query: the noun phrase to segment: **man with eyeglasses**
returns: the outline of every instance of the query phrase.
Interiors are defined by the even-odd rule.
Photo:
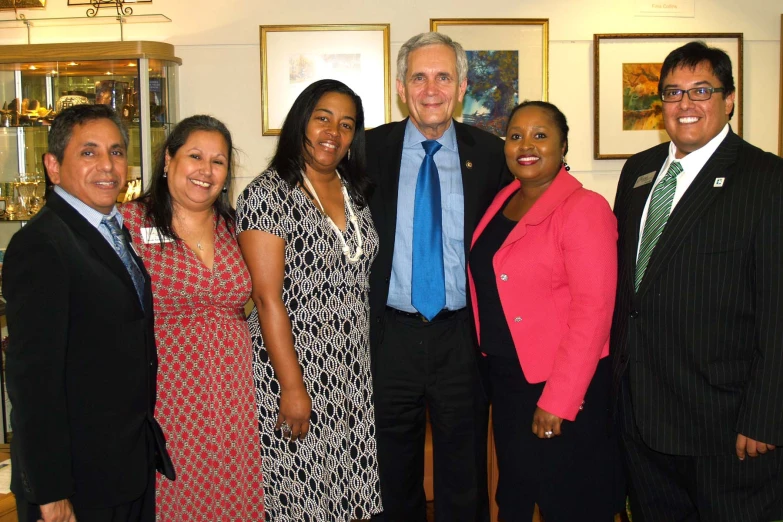
[[[672,140],[630,157],[622,170],[615,202],[619,233],[619,282],[611,337],[615,390],[618,394],[617,415],[629,478],[629,493],[634,521],[668,521],[751,522],[783,519],[783,449],[773,450],[783,444],[783,159],[756,148],[737,136],[728,125],[735,109],[735,89],[730,58],[724,51],[693,41],[669,54],[663,64],[659,85],[665,128]]]

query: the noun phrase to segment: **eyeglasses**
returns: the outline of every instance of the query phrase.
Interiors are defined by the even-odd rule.
[[[664,102],[678,102],[682,100],[684,94],[687,93],[690,100],[695,101],[705,101],[710,99],[713,93],[720,92],[724,92],[726,88],[720,87],[716,88],[712,87],[696,87],[687,90],[677,89],[666,89],[660,93],[661,100]]]

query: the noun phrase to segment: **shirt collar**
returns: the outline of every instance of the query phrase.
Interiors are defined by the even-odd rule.
[[[701,148],[688,154],[682,158],[676,159],[677,148],[674,142],[670,142],[668,164],[670,164],[674,161],[678,161],[682,166],[684,171],[698,172],[702,168],[724,140],[728,133],[730,128],[728,122],[721,131],[717,135]]]
[[[421,148],[420,144],[428,139],[424,136],[414,124],[412,120],[408,118],[405,131],[405,136],[403,146],[405,148]],[[456,153],[457,149],[456,133],[453,119],[451,123],[441,137],[436,140],[442,147]]]
[[[58,185],[54,185],[54,190],[58,195],[70,205],[83,217],[97,229],[104,217],[115,217],[122,228],[123,223],[123,218],[115,204],[108,216],[92,208],[74,196],[70,194]]]

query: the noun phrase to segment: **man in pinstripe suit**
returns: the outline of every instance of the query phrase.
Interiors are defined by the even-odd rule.
[[[672,140],[635,155],[626,162],[619,181],[615,207],[619,230],[619,278],[612,334],[615,388],[618,393],[618,419],[630,481],[631,507],[635,522],[693,521],[742,522],[783,520],[783,449],[773,450],[783,444],[783,159],[752,146],[733,133],[728,123],[734,111],[735,91],[730,59],[724,52],[694,41],[670,53],[664,62],[659,83],[665,127]]]

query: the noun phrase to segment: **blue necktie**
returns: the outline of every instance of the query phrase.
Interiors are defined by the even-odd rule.
[[[446,302],[442,239],[442,213],[439,175],[433,156],[441,148],[441,144],[434,140],[427,140],[421,143],[425,151],[425,156],[418,173],[414,205],[412,267],[412,285],[411,294],[412,305],[428,320],[432,320],[444,307]]]
[[[114,249],[119,256],[131,277],[142,307],[144,306],[144,277],[141,271],[131,256],[129,250],[129,245],[125,236],[118,222],[115,217],[104,217],[100,223],[110,232],[113,242]]]

